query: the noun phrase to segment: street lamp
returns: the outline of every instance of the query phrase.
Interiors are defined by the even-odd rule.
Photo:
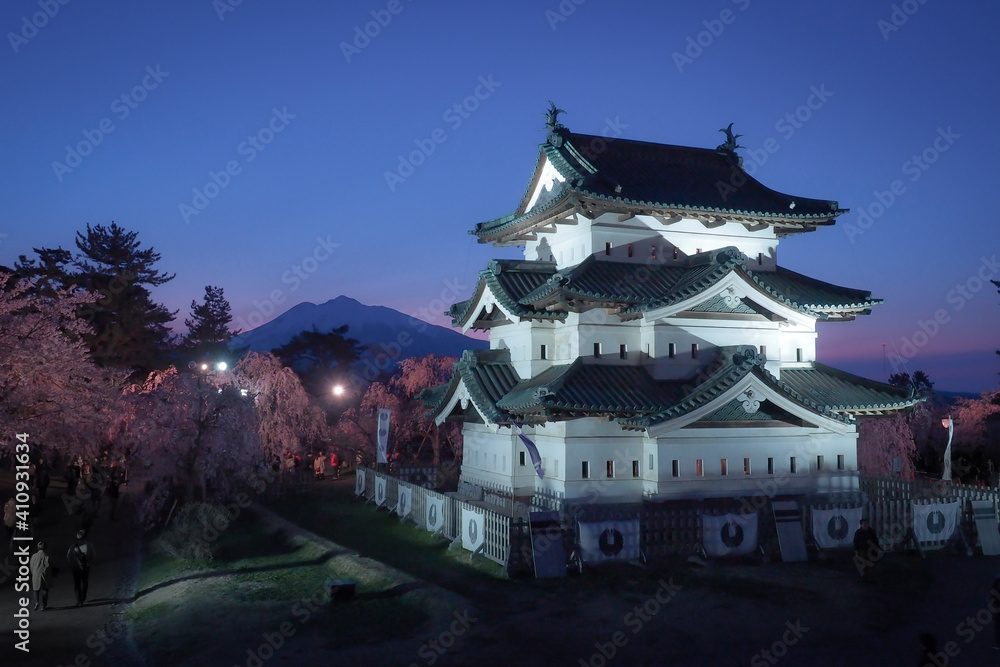
[[[333,387],[332,391],[334,396],[339,397],[344,396],[345,390],[343,386],[338,384]]]

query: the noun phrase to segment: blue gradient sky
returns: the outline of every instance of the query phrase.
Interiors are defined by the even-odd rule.
[[[184,317],[206,284],[223,286],[239,321],[257,324],[302,301],[322,302],[341,294],[445,322],[439,311],[470,294],[476,275],[490,257],[515,257],[518,251],[479,245],[466,232],[477,222],[512,212],[531,176],[549,98],[569,112],[560,119],[573,131],[598,134],[615,119],[629,138],[706,148],[723,141],[717,129],[735,121],[748,164],[770,137],[778,147],[753,173],[768,186],[794,195],[834,199],[853,210],[833,227],[782,241],[779,263],[827,281],[868,289],[887,303],[855,323],[819,325],[821,361],[882,379],[884,350],[908,356],[907,370],[925,369],[940,389],[978,391],[997,386],[1000,297],[982,278],[999,278],[996,169],[1000,6],[982,1],[908,3],[892,32],[893,3],[852,0],[836,3],[770,2],[562,2],[526,2],[435,3],[399,0],[391,19],[363,48],[346,56],[342,46],[390,2],[244,2],[221,14],[227,0],[69,2],[36,31],[24,28],[41,3],[17,0],[0,8],[0,119],[0,265],[37,246],[68,246],[85,223],[120,223],[163,254],[162,268],[178,276],[154,295]],[[440,127],[443,140],[413,173],[390,188],[384,175]],[[113,128],[71,172],[52,167],[104,122]],[[466,119],[446,111],[476,92],[482,78],[496,83]],[[195,193],[229,165],[233,172],[211,200],[196,201]],[[803,122],[783,120],[809,101],[813,88],[829,92]],[[877,194],[898,181],[893,202],[880,212]],[[273,123],[274,132],[258,150],[246,141]],[[679,66],[675,56],[700,39],[704,46]],[[142,102],[119,99],[146,81]],[[935,161],[924,170],[909,160],[926,152]],[[857,226],[865,209],[875,214],[866,230]],[[185,220],[180,205],[205,207]]]

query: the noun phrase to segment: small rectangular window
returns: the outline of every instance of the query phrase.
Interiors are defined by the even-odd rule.
[[[627,359],[627,345],[625,344],[621,344],[620,347],[620,359]]]
[[[628,243],[627,248],[627,255],[629,258],[633,257],[633,245]]]
[[[698,357],[698,344],[694,342],[691,346],[691,358],[693,359],[697,359]]]
[[[720,472],[722,476],[728,476],[728,464],[727,459],[720,459]]]
[[[767,462],[767,475],[774,475],[774,461],[773,457],[768,457]]]
[[[790,457],[789,468],[790,473],[795,474],[797,466],[796,465],[796,457],[792,456],[794,457]]]
[[[594,358],[600,358],[601,356],[601,344],[599,343],[594,343],[593,354]]]
[[[696,459],[696,476],[700,477],[704,476],[703,459]]]
[[[696,254],[700,254],[702,251],[701,247],[696,249]]]
[[[763,265],[764,261],[764,257],[763,253],[759,253],[758,256],[758,263],[759,265]]]
[[[796,351],[796,361],[798,362],[802,362],[803,360],[803,349],[801,348],[797,348]]]
[[[654,458],[653,454],[649,454],[648,462],[648,466],[650,470],[654,470]]]
[[[547,349],[545,344],[541,344],[540,347],[540,359],[542,360],[546,360],[547,358]]]
[[[751,475],[751,459],[747,456],[744,460],[744,475]]]
[[[614,461],[606,461],[606,474],[607,478],[614,478],[615,472]]]
[[[583,461],[581,467],[581,475],[582,479],[590,479],[589,461]]]
[[[676,352],[676,344],[674,343],[669,343],[668,346],[668,357],[671,359],[675,358]]]
[[[612,247],[612,243],[610,242],[606,242],[605,249],[605,254],[609,256],[611,255]]]
[[[764,357],[766,356],[766,346],[762,345],[760,346],[759,347],[759,356]]]
[[[657,257],[657,247],[655,244],[651,246],[651,251],[650,258],[654,261]]]
[[[837,455],[837,470],[841,471],[845,470],[845,455]]]
[[[816,459],[816,467],[817,471],[822,471],[824,466],[824,456],[822,455],[818,455]]]
[[[519,452],[519,464],[520,466],[524,466],[526,465],[525,458],[526,454],[522,451],[523,452]]]
[[[640,475],[640,462],[637,460],[632,460],[632,476],[637,479]]]
[[[673,250],[673,260],[675,260],[675,261],[679,259],[679,251],[676,247]]]
[[[679,477],[680,475],[679,460],[672,460],[672,477]]]

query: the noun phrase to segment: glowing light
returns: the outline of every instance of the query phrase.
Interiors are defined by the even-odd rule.
[[[219,362],[216,367],[218,371],[223,371],[227,370],[228,366],[226,362]]]
[[[333,388],[333,394],[338,397],[343,395],[345,391],[343,386],[341,385],[335,385]]]

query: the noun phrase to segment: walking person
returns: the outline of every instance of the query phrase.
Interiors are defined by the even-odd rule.
[[[314,469],[316,480],[320,481],[325,479],[325,455],[321,453],[317,455],[314,461]]]
[[[872,581],[868,573],[882,557],[882,553],[876,531],[870,527],[867,519],[861,519],[859,528],[855,533],[854,538],[855,564],[863,581]]]
[[[30,558],[29,565],[34,603],[34,610],[45,611],[48,603],[48,597],[51,568],[50,558],[45,549],[44,541],[38,541],[36,551]]]
[[[96,552],[92,544],[86,540],[86,531],[80,530],[76,535],[76,539],[67,552],[67,560],[72,570],[74,582],[74,588],[78,607],[83,605],[86,600],[90,571]]]

